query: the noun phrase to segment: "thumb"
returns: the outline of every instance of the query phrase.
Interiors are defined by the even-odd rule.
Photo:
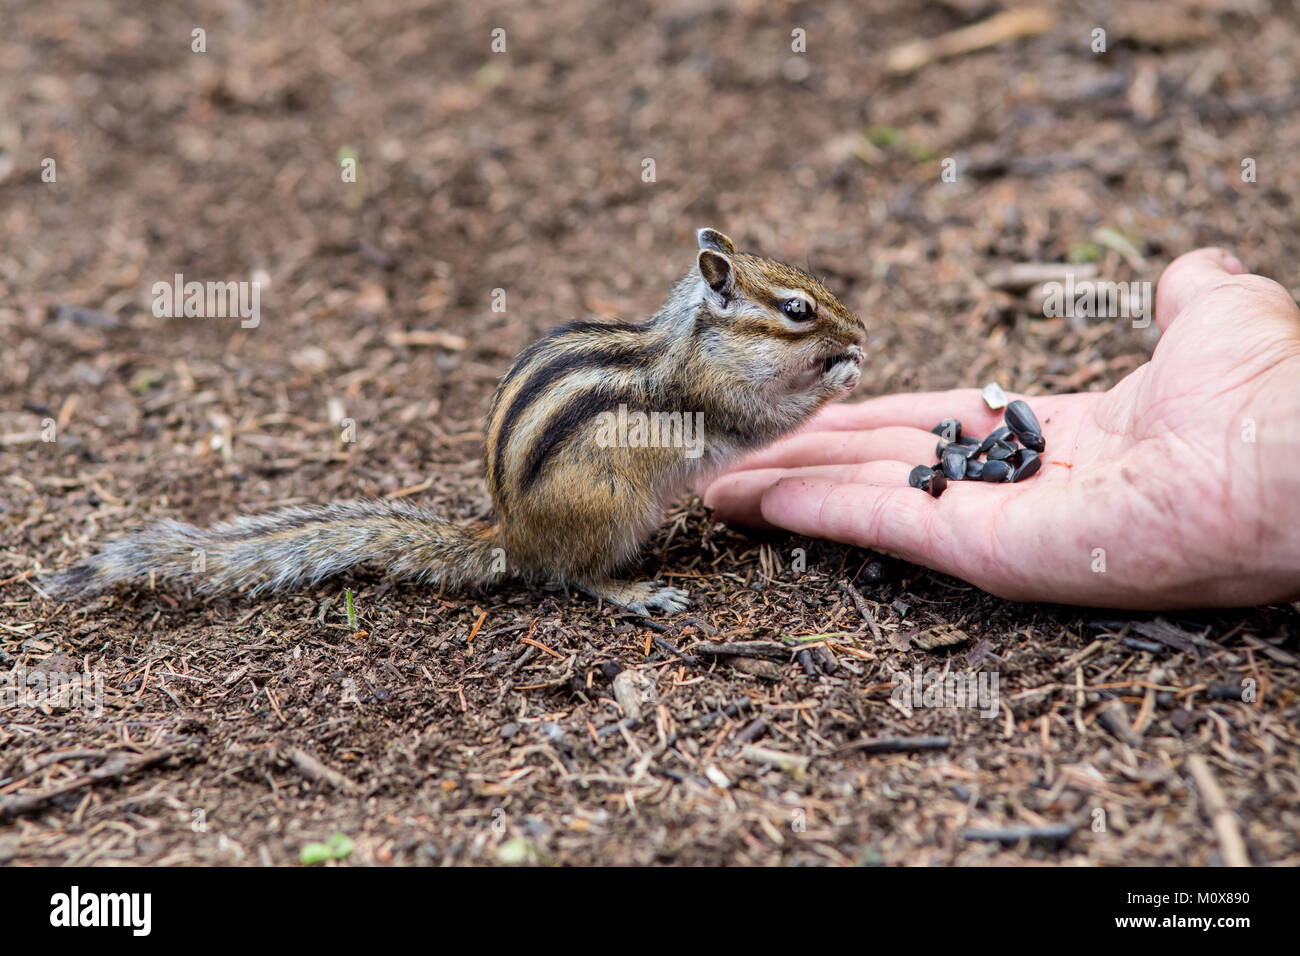
[[[1192,301],[1201,293],[1229,276],[1243,274],[1246,270],[1238,259],[1223,249],[1211,247],[1198,249],[1178,257],[1164,271],[1159,280],[1156,293],[1156,323],[1164,332]]]

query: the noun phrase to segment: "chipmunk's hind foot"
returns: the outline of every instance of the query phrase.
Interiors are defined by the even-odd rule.
[[[604,581],[581,585],[582,589],[593,596],[623,607],[638,614],[649,616],[651,609],[662,611],[666,617],[675,614],[685,609],[689,605],[688,592],[655,581],[645,582],[626,582],[609,579]]]

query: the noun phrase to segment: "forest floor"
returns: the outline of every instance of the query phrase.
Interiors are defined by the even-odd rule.
[[[810,267],[868,323],[870,356],[857,397],[997,382],[1031,394],[1106,389],[1148,359],[1156,329],[1052,317],[988,277],[1017,262],[1083,262],[1113,281],[1153,281],[1176,254],[1213,243],[1298,291],[1300,121],[1293,64],[1300,27],[1267,4],[1041,4],[1055,19],[1047,30],[894,74],[889,52],[997,12],[986,3],[645,3],[371,0],[361,5],[197,3],[141,7],[118,0],[10,0],[0,22],[0,674],[82,674],[103,692],[72,702],[0,696],[0,864],[299,864],[306,845],[346,834],[353,864],[1218,864],[1225,854],[1207,815],[1206,778],[1217,781],[1254,863],[1300,864],[1300,611],[1294,606],[1160,616],[1004,601],[946,576],[840,545],[730,528],[684,497],[634,571],[690,590],[692,609],[656,626],[544,584],[444,595],[364,571],[291,593],[205,597],[146,586],[64,604],[46,598],[39,582],[114,537],[166,516],[202,523],[286,503],[397,495],[467,519],[487,514],[481,423],[494,385],[516,352],[546,328],[579,316],[647,316],[694,259],[696,227],[715,225],[748,249]],[[263,281],[260,321],[154,317],[150,289],[173,277]],[[904,677],[942,671],[998,681],[988,710],[893,700]],[[798,640],[818,651],[765,661],[693,653],[702,642]],[[980,841],[967,831],[1033,827],[1041,838]],[[355,442],[337,441],[341,418],[355,421]],[[1106,53],[1089,49],[1094,27],[1106,29]],[[506,29],[506,52],[490,52],[493,29]],[[896,739],[938,737],[929,750]]]

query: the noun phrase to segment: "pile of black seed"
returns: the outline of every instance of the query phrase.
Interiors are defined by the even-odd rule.
[[[1045,449],[1045,442],[1038,420],[1024,400],[1014,400],[1006,407],[1003,425],[983,439],[971,436],[963,436],[961,423],[954,419],[946,419],[930,430],[940,437],[936,450],[937,464],[933,466],[918,465],[909,473],[909,484],[937,497],[944,491],[949,480],[979,480],[989,482],[1020,481],[1035,474],[1041,467],[1040,455]]]

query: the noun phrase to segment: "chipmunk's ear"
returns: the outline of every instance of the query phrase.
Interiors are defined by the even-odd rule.
[[[696,231],[700,250],[711,250],[726,254],[733,254],[738,251],[731,239],[722,233],[709,227],[705,227]]]
[[[698,254],[697,258],[698,268],[701,276],[710,287],[725,298],[730,295],[734,287],[734,278],[731,260],[724,255],[711,249],[703,249]]]

